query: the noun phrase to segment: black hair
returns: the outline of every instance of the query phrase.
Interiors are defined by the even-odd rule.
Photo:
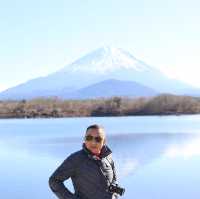
[[[96,130],[103,129],[103,130],[105,129],[101,126],[97,124],[93,124],[93,125],[88,126],[86,130],[86,134],[88,130],[91,129],[98,129]]]

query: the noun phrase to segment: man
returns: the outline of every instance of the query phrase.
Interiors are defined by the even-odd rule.
[[[120,189],[117,185],[116,173],[113,161],[111,155],[112,152],[106,144],[105,132],[102,126],[96,125],[92,125],[87,128],[82,149],[78,151],[73,153],[67,158],[63,162],[49,178],[49,185],[51,189],[59,199],[114,199],[118,198],[118,194],[122,193],[124,189]],[[63,182],[71,177],[71,179],[74,187],[75,193],[70,192],[65,186]]]

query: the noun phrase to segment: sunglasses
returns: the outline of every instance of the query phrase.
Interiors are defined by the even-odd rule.
[[[94,141],[98,143],[102,142],[103,138],[99,136],[98,137],[90,136],[92,135],[87,135],[86,137],[85,135],[85,140],[88,141],[96,140]]]

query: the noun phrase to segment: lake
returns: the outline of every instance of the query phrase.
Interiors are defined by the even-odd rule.
[[[92,124],[97,123],[103,125],[107,133],[107,143],[113,152],[113,158],[116,165],[118,180],[121,186],[125,187],[126,191],[122,199],[175,199],[179,198],[184,199],[200,199],[200,174],[199,170],[200,162],[200,115],[189,115],[185,116],[161,116],[121,117],[99,117],[77,118],[41,119],[0,119],[0,197],[4,199],[56,199],[56,197],[51,191],[48,185],[48,178],[69,154],[81,148],[86,127]],[[64,183],[73,191],[72,183],[69,180]]]

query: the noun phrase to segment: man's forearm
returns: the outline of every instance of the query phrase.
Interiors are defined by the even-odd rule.
[[[49,186],[51,189],[59,199],[77,199],[77,197],[68,190],[65,186],[63,182],[56,179],[54,177],[50,177],[49,180]]]

